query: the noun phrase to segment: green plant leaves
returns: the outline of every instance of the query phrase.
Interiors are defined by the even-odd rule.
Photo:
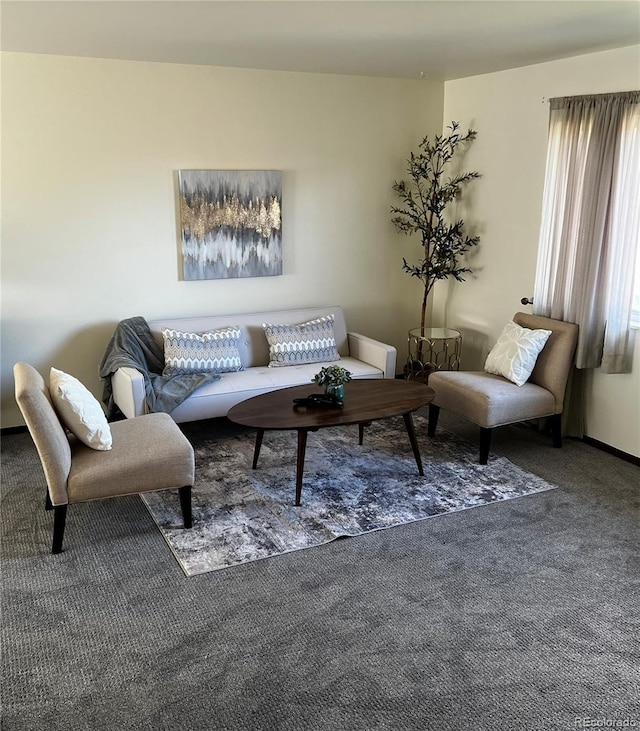
[[[420,234],[423,251],[422,259],[415,264],[410,264],[403,257],[403,270],[422,281],[425,288],[422,306],[422,324],[428,295],[436,281],[450,277],[464,282],[463,274],[472,273],[470,269],[461,265],[460,258],[471,248],[479,244],[479,237],[466,235],[463,219],[450,223],[445,216],[447,206],[453,201],[461,197],[462,189],[471,181],[482,176],[476,171],[459,173],[451,177],[447,177],[448,166],[461,148],[476,138],[476,130],[469,129],[464,135],[459,132],[459,123],[454,121],[449,125],[450,135],[435,135],[431,141],[427,135],[420,143],[418,152],[411,152],[407,162],[408,181],[394,181],[393,190],[400,199],[401,205],[391,207],[392,222],[397,230],[406,235]]]

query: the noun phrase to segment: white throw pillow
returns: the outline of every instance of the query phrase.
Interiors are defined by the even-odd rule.
[[[487,356],[484,369],[486,372],[503,376],[520,387],[527,381],[534,369],[538,355],[542,350],[552,331],[543,329],[528,329],[522,327],[510,320],[503,330],[495,345]]]
[[[112,438],[111,431],[104,412],[100,404],[82,383],[72,376],[52,367],[50,373],[50,392],[53,403],[63,423],[78,439],[91,448],[102,451],[110,450],[112,446]]]

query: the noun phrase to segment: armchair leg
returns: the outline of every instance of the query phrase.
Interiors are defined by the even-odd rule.
[[[53,505],[52,505],[50,497],[48,488],[46,489],[45,502],[45,510],[49,511],[53,509]]]
[[[487,464],[490,448],[492,433],[492,428],[486,428],[480,427],[480,439],[479,462],[482,466]]]
[[[183,516],[184,528],[188,529],[192,527],[192,509],[191,496],[192,486],[185,486],[179,489],[180,503]]]
[[[435,405],[431,403],[428,408],[428,428],[427,433],[429,437],[435,437],[436,428],[440,411],[440,407]]]
[[[62,547],[66,521],[67,505],[53,506],[54,514],[53,540],[52,545],[52,554],[58,554],[62,552]]]
[[[552,440],[553,447],[557,448],[561,448],[562,444],[561,414],[555,414],[549,418],[551,419],[550,424]]]

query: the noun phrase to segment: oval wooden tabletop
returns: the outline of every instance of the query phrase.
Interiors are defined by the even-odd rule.
[[[266,430],[310,429],[365,422],[412,412],[430,403],[435,395],[433,389],[421,383],[396,379],[358,379],[345,385],[344,404],[342,408],[294,408],[293,399],[305,397],[315,393],[323,393],[323,389],[311,384],[280,389],[250,398],[232,407],[227,415],[231,421],[249,427]]]

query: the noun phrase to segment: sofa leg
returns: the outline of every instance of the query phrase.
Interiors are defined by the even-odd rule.
[[[551,418],[550,425],[552,440],[553,447],[557,448],[561,448],[562,444],[562,437],[561,414],[554,414]]]
[[[492,428],[486,428],[480,427],[480,438],[479,461],[480,465],[487,465],[492,435]]]
[[[191,498],[192,486],[185,486],[179,489],[180,504],[183,516],[184,529],[188,529],[192,527],[192,503]]]
[[[440,407],[435,405],[431,403],[428,408],[428,430],[427,432],[429,437],[434,437],[435,435],[438,420],[440,409]]]
[[[52,554],[58,554],[62,552],[62,548],[66,521],[67,505],[53,506],[54,514],[53,540],[52,545]]]

